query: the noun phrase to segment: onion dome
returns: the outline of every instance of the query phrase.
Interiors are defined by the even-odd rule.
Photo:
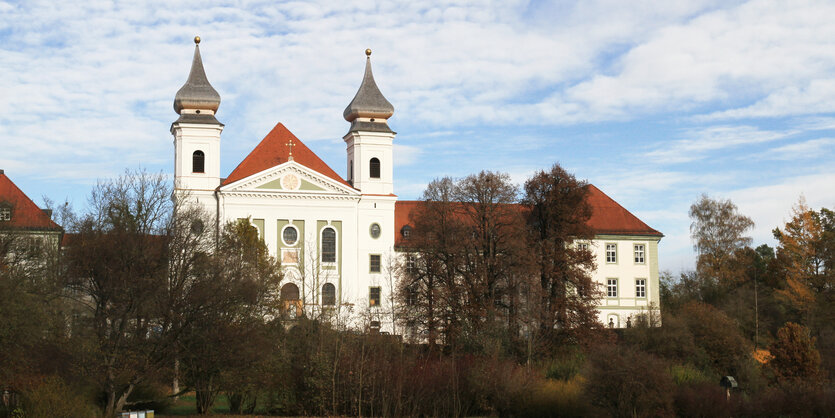
[[[377,86],[373,76],[370,60],[371,50],[367,48],[366,52],[367,58],[364,77],[360,87],[354,98],[344,111],[343,116],[347,121],[352,122],[358,118],[379,118],[385,120],[392,116],[394,112],[394,108],[390,102],[384,97]]]
[[[195,50],[192,65],[188,79],[175,95],[174,106],[175,111],[180,114],[183,109],[196,110],[208,110],[213,113],[217,111],[221,100],[217,91],[212,87],[207,78],[204,70],[199,48],[200,36],[194,38],[195,46]]]

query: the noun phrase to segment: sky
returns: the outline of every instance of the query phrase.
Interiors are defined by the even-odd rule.
[[[418,199],[427,183],[442,176],[461,177],[484,170],[505,171],[519,186],[535,172],[557,163],[596,186],[666,237],[660,243],[659,267],[675,273],[693,268],[695,258],[689,234],[688,207],[704,193],[715,199],[730,199],[757,224],[751,232],[755,244],[775,245],[771,231],[789,220],[792,207],[802,195],[811,208],[835,208],[835,1],[522,1],[257,1],[44,1],[0,2],[0,168],[39,205],[45,197],[83,209],[92,185],[132,168],[173,174],[173,96],[187,78],[197,34],[207,76],[222,98],[217,118],[226,125],[221,138],[221,173],[225,177],[279,121],[339,173],[346,176],[344,135],[350,125],[341,116],[362,81],[366,47],[371,50],[376,84],[396,109],[388,124],[398,133],[395,142],[395,193],[402,199]]]

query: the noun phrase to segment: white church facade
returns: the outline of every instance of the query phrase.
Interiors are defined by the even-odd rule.
[[[189,79],[175,95],[174,108],[180,117],[171,125],[175,148],[175,191],[194,200],[221,223],[238,219],[249,219],[273,255],[281,261],[285,274],[281,297],[296,302],[297,311],[349,306],[356,312],[369,312],[383,331],[391,330],[385,319],[390,317],[392,287],[396,285],[397,244],[408,231],[409,213],[417,206],[416,202],[398,201],[393,182],[393,143],[396,134],[387,124],[395,109],[381,93],[374,80],[368,50],[365,71],[359,90],[342,115],[351,126],[343,138],[346,145],[346,177],[342,177],[279,122],[243,161],[226,177],[221,177],[220,166],[222,124],[215,117],[221,98],[207,80],[199,51],[199,38],[195,38],[196,45]],[[606,295],[600,304],[600,322],[615,327],[625,327],[628,319],[659,303],[658,286],[658,243],[663,235],[645,224],[595,187],[590,185],[589,201],[594,211],[590,224],[596,232],[596,238],[588,244],[597,257],[596,281],[602,285]]]

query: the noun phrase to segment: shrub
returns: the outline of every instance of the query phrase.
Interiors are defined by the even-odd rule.
[[[689,364],[684,364],[682,365],[674,365],[670,367],[669,371],[673,380],[676,385],[683,385],[707,383],[711,380],[700,370]]]
[[[737,375],[743,361],[750,357],[749,343],[745,340],[736,324],[723,313],[712,306],[702,303],[692,302],[685,305],[683,309],[683,316],[698,348],[706,354],[708,365],[719,375]]]
[[[512,415],[517,416],[560,417],[582,417],[590,415],[590,409],[582,395],[584,378],[578,376],[570,380],[541,380],[537,382],[526,402],[519,402],[514,409]]]
[[[737,394],[728,401],[725,389],[719,386],[717,382],[704,382],[693,385],[685,385],[678,388],[675,397],[675,403],[676,415],[680,417],[729,417],[738,415],[734,412],[739,409],[743,398]]]
[[[601,408],[610,415],[618,417],[647,416],[671,416],[673,412],[673,395],[675,386],[664,362],[654,356],[626,347],[611,346],[600,348],[590,356],[587,385],[585,393],[593,404]]]
[[[96,408],[82,396],[75,392],[58,377],[51,376],[44,379],[38,384],[23,392],[24,413],[27,418],[53,417],[58,418],[73,418],[95,416]]]
[[[545,375],[547,378],[567,381],[572,379],[579,374],[585,361],[585,357],[580,351],[575,351],[553,359],[547,367]]]
[[[806,327],[788,321],[782,328],[778,330],[776,340],[768,347],[773,358],[768,364],[778,382],[782,384],[798,385],[805,384],[815,384],[819,382],[821,357],[815,346],[815,339],[810,336],[809,331]]]

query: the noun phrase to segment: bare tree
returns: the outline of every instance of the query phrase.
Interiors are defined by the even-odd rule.
[[[176,344],[182,334],[200,315],[211,301],[209,276],[202,272],[207,249],[212,247],[212,237],[199,231],[204,220],[196,212],[172,197],[170,182],[164,175],[130,171],[117,179],[99,182],[90,195],[90,212],[80,217],[74,229],[79,232],[65,253],[67,285],[86,312],[87,332],[74,333],[78,346],[87,348],[84,367],[99,384],[106,395],[104,414],[109,417],[123,409],[136,386],[172,364],[177,356]]]
[[[690,227],[691,237],[694,244],[694,248],[698,253],[697,270],[702,277],[717,283],[726,284],[741,280],[745,273],[738,268],[740,263],[734,262],[734,251],[750,246],[752,242],[751,237],[745,234],[755,225],[750,218],[739,213],[735,204],[729,200],[714,200],[703,194],[698,201],[691,205],[689,213],[692,222]]]
[[[227,390],[239,410],[244,400],[253,398],[253,384],[262,378],[257,366],[267,362],[278,345],[275,335],[280,310],[279,287],[282,277],[279,263],[268,254],[268,249],[247,219],[224,225],[216,250],[197,273],[206,277],[199,284],[205,289],[200,293],[207,295],[204,308],[180,338],[181,354],[189,382],[196,391],[197,412],[203,414],[209,413],[217,394],[222,390]]]
[[[532,288],[530,294],[539,296],[539,334],[549,340],[553,337],[567,337],[575,341],[586,339],[589,331],[597,328],[597,300],[602,296],[599,287],[591,280],[591,274],[595,267],[593,256],[588,249],[576,244],[592,239],[595,235],[587,223],[591,215],[591,208],[586,199],[588,191],[585,181],[580,181],[557,164],[548,171],[539,171],[525,183],[525,197],[523,201],[529,210],[528,214],[529,244],[536,259],[540,286]]]

